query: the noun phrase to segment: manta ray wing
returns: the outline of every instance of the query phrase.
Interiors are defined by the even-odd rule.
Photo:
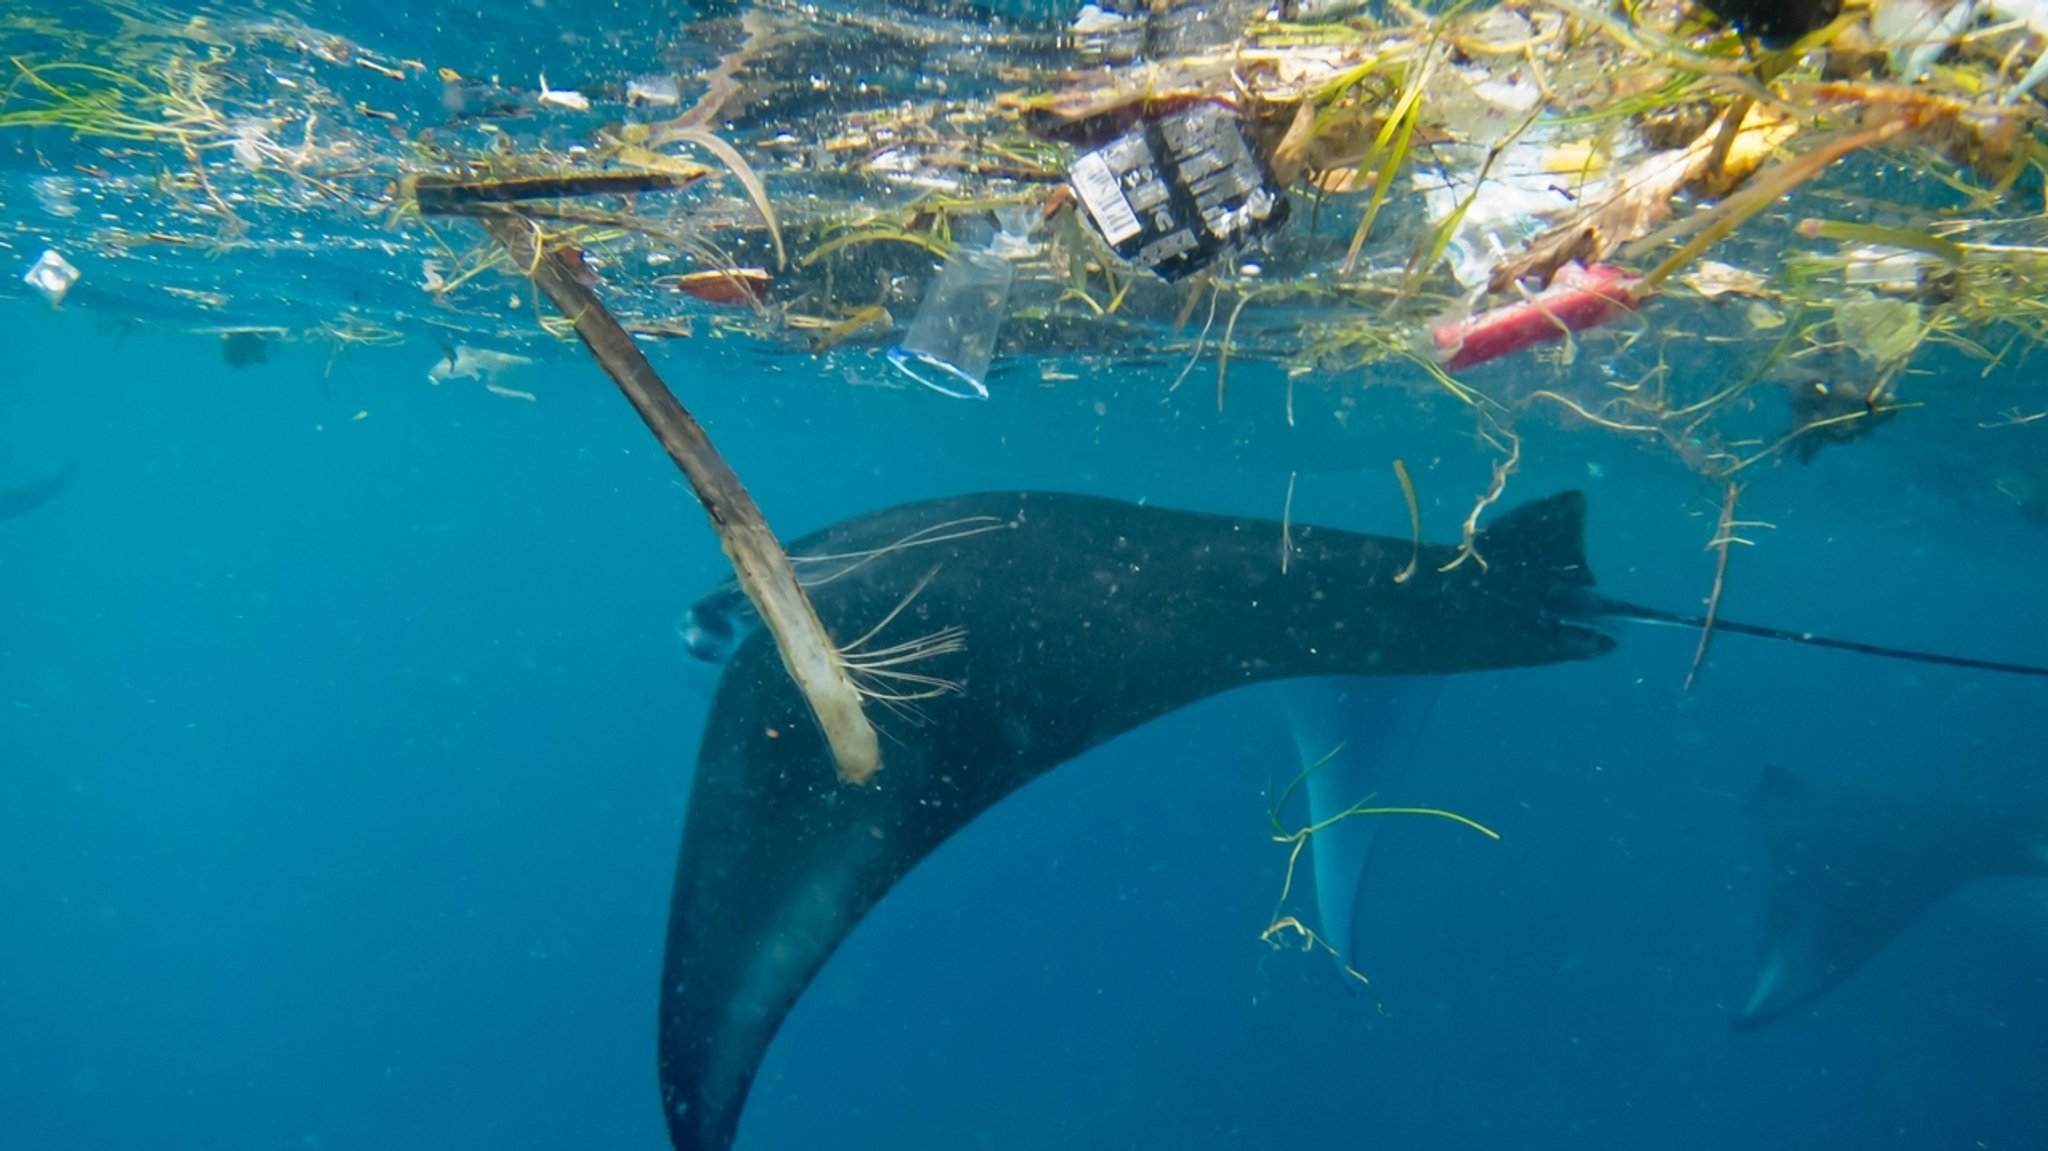
[[[1313,833],[1308,840],[1320,937],[1346,965],[1358,970],[1363,942],[1358,936],[1359,898],[1382,819],[1370,816],[1344,817],[1359,804],[1391,804],[1412,761],[1413,751],[1443,686],[1442,677],[1333,677],[1290,681],[1271,688],[1296,744]]]

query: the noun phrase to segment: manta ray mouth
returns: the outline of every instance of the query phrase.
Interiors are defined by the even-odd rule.
[[[690,655],[700,661],[711,664],[723,664],[729,661],[740,645],[760,622],[744,595],[734,588],[720,590],[691,605],[677,621],[678,637]]]

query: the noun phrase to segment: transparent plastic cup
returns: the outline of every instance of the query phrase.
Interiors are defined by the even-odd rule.
[[[890,362],[914,380],[942,394],[957,398],[988,398],[984,380],[993,357],[996,340],[1006,313],[1006,302],[1015,273],[1010,262],[987,251],[956,249],[927,287],[924,298],[902,342],[889,351]]]

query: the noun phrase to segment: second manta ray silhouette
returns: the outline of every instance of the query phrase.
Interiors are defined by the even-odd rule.
[[[1448,547],[1309,526],[1186,512],[1080,495],[1008,491],[925,501],[857,517],[797,541],[789,549],[820,617],[871,696],[869,711],[883,734],[883,769],[871,786],[843,786],[803,700],[730,584],[693,606],[684,635],[700,656],[728,659],[709,712],[691,791],[672,897],[660,998],[659,1071],[666,1123],[677,1151],[724,1151],[733,1142],[746,1095],[768,1045],[805,986],[865,913],[920,861],[984,810],[1048,770],[1140,725],[1237,686],[1304,677],[1425,677],[1587,660],[1614,648],[1603,619],[1696,624],[1696,619],[1600,598],[1583,553],[1584,496],[1567,491],[1504,513],[1474,539],[1483,564]],[[2048,671],[1911,653],[1724,622],[1721,630],[1938,662],[2048,675]],[[1349,858],[1317,863],[1358,867],[1364,852]],[[1349,920],[1348,901],[1321,899]]]
[[[1765,938],[1752,990],[1733,1022],[1738,1031],[1760,1029],[1810,1005],[1849,978],[1937,902],[1976,879],[2048,875],[2048,800],[2036,795],[2021,802],[1992,802],[1979,797],[1947,798],[1814,795],[1783,768],[1768,768],[1752,807],[1771,852],[1772,877]]]

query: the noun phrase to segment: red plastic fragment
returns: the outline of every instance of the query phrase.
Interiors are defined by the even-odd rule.
[[[1469,317],[1439,324],[1432,333],[1437,358],[1446,370],[1457,371],[1539,344],[1559,340],[1567,334],[1596,326],[1633,309],[1639,301],[1640,278],[1612,265],[1598,265],[1588,268],[1574,262],[1559,269],[1548,288],[1526,300]]]

